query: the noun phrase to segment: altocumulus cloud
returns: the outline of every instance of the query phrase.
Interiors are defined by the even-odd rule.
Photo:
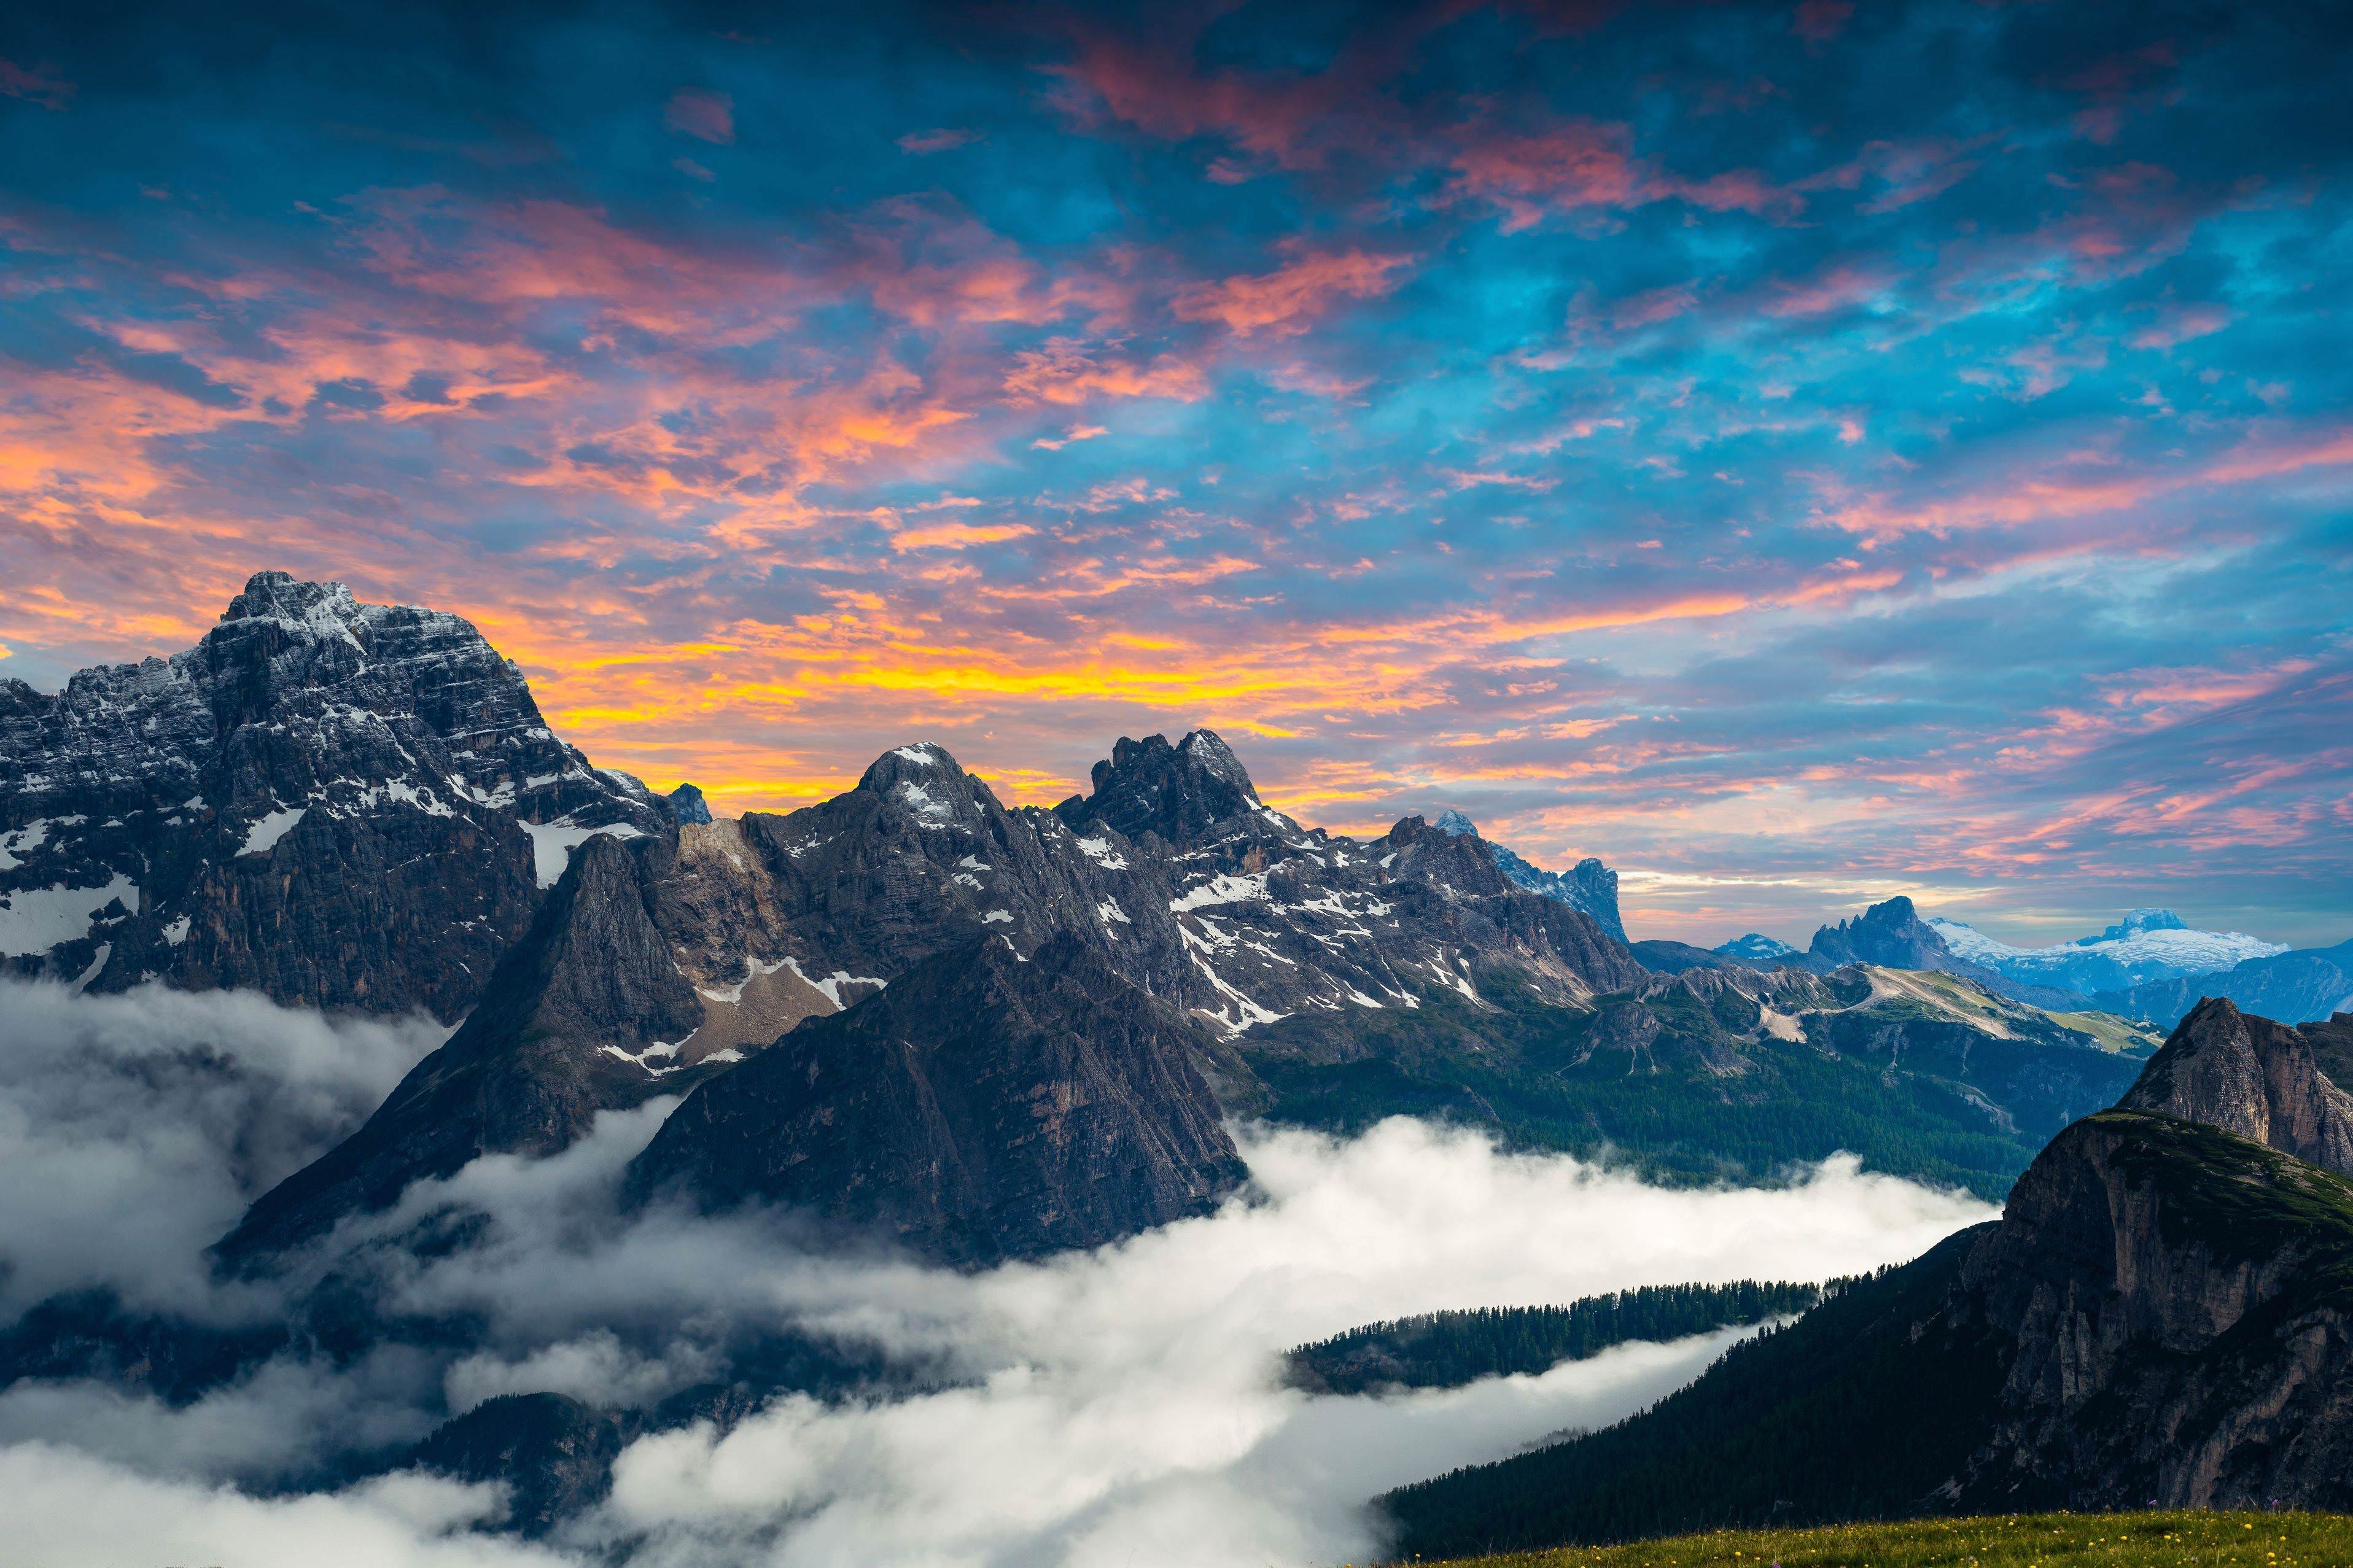
[[[477,1316],[484,1335],[467,1354],[393,1352],[333,1373],[282,1358],[182,1411],[88,1384],[19,1385],[0,1402],[0,1531],[48,1564],[206,1561],[446,1564],[617,1561],[651,1565],[920,1563],[948,1565],[1307,1563],[1365,1557],[1381,1543],[1364,1500],[1379,1489],[1631,1412],[1696,1374],[1734,1335],[1629,1346],[1545,1374],[1379,1400],[1311,1397],[1277,1384],[1282,1349],[1369,1320],[1449,1307],[1554,1301],[1649,1283],[1837,1275],[1905,1258],[1989,1209],[1835,1161],[1777,1190],[1666,1191],[1567,1158],[1506,1154],[1480,1136],[1393,1120],[1354,1140],[1243,1128],[1253,1190],[1215,1213],[1091,1253],[961,1276],[881,1256],[811,1255],[785,1215],[618,1216],[610,1201],[618,1173],[659,1123],[658,1107],[603,1119],[592,1138],[549,1162],[489,1158],[411,1194],[385,1227],[455,1203],[485,1215],[479,1246],[438,1262],[396,1261],[382,1284],[406,1310]],[[495,1394],[542,1390],[638,1405],[705,1375],[733,1334],[786,1329],[880,1349],[937,1374],[922,1391],[828,1403],[790,1394],[725,1434],[703,1425],[639,1439],[622,1455],[611,1500],[543,1548],[485,1535],[496,1495],[412,1474],[311,1496],[270,1496],[304,1460],[398,1440]],[[279,1147],[271,1168],[347,1117],[362,1056],[398,1058],[438,1035],[396,1029],[363,1040],[248,998],[265,1037],[317,1048],[256,1057],[248,1071],[338,1089],[287,1098],[311,1121],[273,1146],[267,1110],[191,1119],[191,1149],[170,1159],[125,1160],[116,1192],[195,1168],[244,1193],[240,1149]],[[233,1214],[185,1205],[146,1275],[112,1264],[110,1278],[194,1289],[201,1249]],[[59,1281],[91,1274],[87,1249],[39,1254],[53,1227],[22,1226],[9,1235],[12,1266]],[[112,1002],[47,995],[52,1040],[95,1040]],[[62,1086],[28,1068],[5,1079],[9,1117],[58,1104]],[[219,1089],[164,1076],[154,1111],[183,1092],[209,1106]],[[159,1024],[149,1053],[178,1059]]]

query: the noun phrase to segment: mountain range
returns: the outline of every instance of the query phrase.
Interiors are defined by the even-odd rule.
[[[1244,1118],[1350,1134],[1401,1114],[1484,1129],[1510,1149],[1567,1151],[1668,1183],[1775,1183],[1842,1151],[1869,1169],[1999,1196],[2053,1193],[2032,1234],[2094,1235],[2082,1184],[2207,1156],[2181,1117],[2334,1166],[2352,1145],[2327,1070],[2353,1053],[2338,1024],[2279,1039],[2220,1003],[2195,1009],[2160,1053],[2158,1031],[1976,961],[1900,897],[1821,928],[1803,952],[1752,937],[1718,951],[1624,938],[1613,874],[1597,859],[1544,872],[1452,813],[1361,838],[1305,826],[1263,803],[1241,759],[1211,730],[1117,739],[1082,791],[1049,808],[1008,805],[936,742],[893,746],[834,797],[794,811],[718,817],[691,784],[663,795],[589,762],[546,726],[519,670],[458,616],[357,603],[344,587],[259,574],[186,653],[77,674],[58,695],[0,682],[0,951],[13,973],[92,993],[239,988],[334,1014],[428,1015],[452,1028],[351,1134],[261,1194],[210,1254],[220,1280],[287,1292],[289,1321],[236,1332],[88,1294],[47,1300],[0,1336],[0,1379],[94,1377],[192,1401],[280,1353],[348,1358],[375,1344],[454,1357],[475,1344],[464,1314],[419,1315],[374,1284],[385,1258],[462,1252],[480,1227],[446,1185],[488,1154],[539,1163],[578,1146],[615,1114],[662,1119],[617,1180],[624,1210],[643,1220],[786,1213],[827,1247],[968,1270],[1117,1242],[1248,1194],[1232,1127]],[[480,1404],[426,1444],[368,1457],[475,1475],[528,1469],[521,1521],[546,1528],[597,1492],[624,1438],[696,1420],[724,1421],[787,1389],[826,1396],[928,1373],[772,1331],[729,1346],[692,1401],[617,1412],[550,1394]],[[1872,1356],[1932,1342],[1954,1354],[1919,1375],[1977,1425],[2043,1419],[1967,1381],[2043,1333],[2080,1330],[1991,1287],[2035,1256],[2018,1233],[1980,1258],[1977,1244],[1838,1293],[1804,1321],[1850,1322]],[[1964,1289],[1971,1339],[1887,1336]],[[1402,1497],[1409,1540],[1451,1542],[1448,1495]],[[2319,1190],[2234,1153],[2219,1167],[2291,1205]],[[1762,1344],[1812,1344],[1810,1377],[1846,1340],[1803,1325]]]
[[[2011,981],[2075,992],[2086,997],[2152,983],[2225,971],[2244,961],[2288,952],[2284,944],[2268,942],[2243,933],[2192,930],[2172,910],[2140,908],[2096,935],[2053,946],[2024,949],[2000,942],[1960,922],[1936,918],[1927,921],[1958,959],[1986,966]]]

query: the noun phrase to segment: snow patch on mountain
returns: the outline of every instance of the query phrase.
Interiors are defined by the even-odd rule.
[[[540,824],[524,821],[519,823],[531,837],[533,844],[534,873],[538,887],[550,889],[561,879],[573,850],[592,837],[602,833],[622,839],[642,837],[641,830],[628,824],[611,824],[596,826],[580,826],[568,822]]]
[[[2194,930],[2169,910],[2138,909],[2096,935],[2047,947],[2022,948],[1998,942],[1963,922],[1934,918],[1927,921],[1956,956],[1993,969],[2010,979],[2088,994],[2157,981],[2225,971],[2248,959],[2273,956],[2288,951],[2285,944],[2269,942],[2243,932]]]
[[[43,954],[61,943],[88,936],[101,911],[117,900],[134,915],[140,905],[140,890],[128,876],[118,873],[103,887],[62,887],[0,892],[0,956]]]

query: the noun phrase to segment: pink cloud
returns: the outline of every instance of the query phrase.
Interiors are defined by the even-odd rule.
[[[679,89],[670,100],[665,110],[665,122],[670,130],[714,143],[730,144],[736,139],[730,95],[715,90],[691,88]]]
[[[1839,263],[1808,279],[1775,283],[1775,296],[1763,306],[1767,314],[1781,317],[1798,317],[1817,315],[1859,304],[1874,298],[1887,287],[1887,276],[1874,268]]]
[[[1832,40],[1841,33],[1852,18],[1855,8],[1852,0],[1801,0],[1792,17],[1792,31],[1810,45],[1818,46]]]
[[[1376,298],[1392,292],[1402,279],[1395,275],[1410,263],[1411,258],[1351,251],[1307,252],[1270,274],[1236,276],[1180,289],[1171,305],[1178,320],[1220,322],[1238,337],[1263,331],[1275,336],[1294,335],[1306,330],[1309,321],[1340,300]]]
[[[51,110],[62,110],[72,98],[75,89],[47,66],[21,67],[5,58],[0,58],[0,93],[31,101]]]
[[[948,151],[972,143],[982,139],[978,132],[960,128],[942,128],[924,132],[911,132],[897,139],[896,144],[903,151],[912,154],[922,155]]]

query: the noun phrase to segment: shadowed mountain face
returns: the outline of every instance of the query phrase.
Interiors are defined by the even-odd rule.
[[[659,839],[628,845],[601,835],[583,845],[526,937],[502,961],[480,1007],[450,1040],[413,1069],[370,1120],[348,1140],[264,1195],[219,1247],[224,1260],[238,1266],[323,1235],[342,1217],[389,1208],[413,1181],[448,1176],[482,1153],[553,1154],[586,1132],[598,1110],[631,1106],[691,1078],[663,1073],[667,1057],[645,1044],[649,1030],[684,1041],[703,1016],[695,994],[678,970],[649,908],[665,847]]]
[[[2348,1099],[2318,1070],[2308,1035],[2211,1003],[2186,1020],[2117,1108],[2078,1121],[2052,1141],[2015,1186],[2000,1223],[1962,1234],[1910,1266],[1846,1289],[1788,1330],[1740,1346],[1694,1386],[1609,1431],[1405,1489],[1389,1500],[1409,1553],[1613,1540],[1705,1526],[2060,1507],[2348,1507],[2353,1487],[2341,1458],[2353,1439],[2353,1184],[2295,1154],[2343,1160]]]
[[[1245,1174],[1193,1056],[1203,1043],[1198,1026],[1126,982],[1075,939],[1062,936],[1023,959],[998,937],[926,961],[876,997],[837,1016],[808,1020],[757,1058],[695,1091],[631,1167],[627,1190],[638,1204],[675,1189],[706,1211],[756,1202],[792,1205],[944,1263],[977,1264],[1095,1244],[1205,1211]]]
[[[430,610],[356,604],[344,586],[258,574],[195,648],[168,658],[80,671],[54,697],[0,679],[0,965],[115,990],[154,976],[188,988],[253,987],[281,1002],[392,1014],[422,1008],[447,1021],[462,1016],[564,865],[565,849],[593,833],[656,837],[670,831],[670,814],[628,776],[596,769],[547,729],[521,674],[461,618]]]

